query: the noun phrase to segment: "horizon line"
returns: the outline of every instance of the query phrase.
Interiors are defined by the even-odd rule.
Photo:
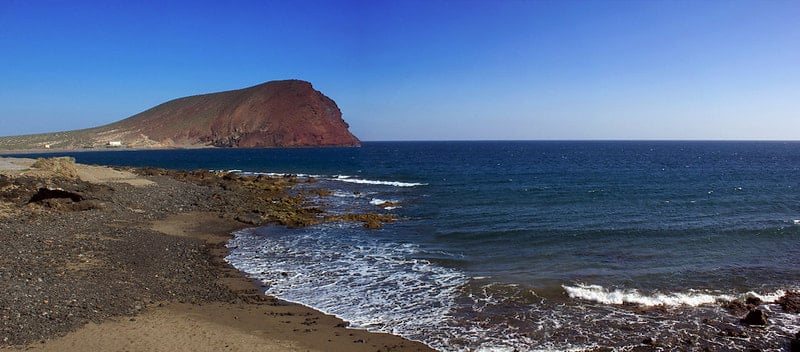
[[[361,140],[362,143],[379,142],[473,142],[800,142],[800,139],[720,139],[680,138],[655,138],[651,139],[647,138],[613,139],[598,138],[572,139],[567,138],[561,139],[553,139],[543,138],[541,139],[385,139],[381,140],[375,139]]]

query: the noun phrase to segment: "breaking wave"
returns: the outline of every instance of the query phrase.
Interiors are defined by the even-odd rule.
[[[378,198],[373,198],[370,202],[371,205],[382,207],[387,210],[391,210],[396,209],[401,207],[397,205],[395,205],[399,202],[395,200],[385,200]]]
[[[399,187],[411,187],[428,185],[424,183],[406,182],[392,181],[374,180],[354,178],[352,176],[340,175],[332,178],[332,180],[349,183],[359,184],[380,185]]]
[[[714,294],[691,290],[685,293],[658,293],[644,294],[635,289],[618,289],[610,290],[598,285],[584,285],[580,284],[575,286],[562,285],[569,297],[606,304],[636,304],[644,306],[656,306],[660,305],[671,306],[697,306],[725,301],[730,301],[736,298],[735,296],[723,294]]]
[[[643,306],[688,306],[695,307],[703,305],[725,302],[752,297],[757,298],[764,303],[773,303],[786,294],[786,290],[779,290],[768,293],[759,293],[751,291],[743,294],[728,294],[705,292],[697,290],[689,290],[685,292],[661,293],[657,292],[645,294],[635,289],[618,289],[610,290],[599,285],[589,285],[579,284],[574,286],[561,285],[570,298],[578,299],[600,303],[617,305],[626,304],[635,304]]]
[[[428,185],[427,183],[409,182],[374,180],[357,178],[347,175],[342,175],[328,176],[316,174],[292,173],[268,172],[260,172],[244,171],[239,169],[223,170],[212,170],[209,171],[221,171],[235,173],[246,176],[257,176],[261,175],[275,177],[296,176],[294,177],[323,179],[348,183],[357,184],[374,185],[400,187],[415,187]]]

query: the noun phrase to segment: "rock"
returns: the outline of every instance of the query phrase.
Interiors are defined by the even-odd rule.
[[[777,302],[785,312],[792,313],[800,313],[800,293],[795,291],[791,291],[783,295]]]
[[[757,297],[747,297],[745,303],[748,305],[754,306],[756,307],[762,304],[763,303],[761,299]]]
[[[397,218],[391,215],[386,215],[374,213],[353,214],[348,214],[329,216],[325,217],[325,221],[344,221],[363,222],[366,229],[378,229],[382,228],[382,223],[395,222]]]
[[[794,339],[791,340],[790,347],[791,352],[800,352],[800,331],[798,331],[795,335]]]
[[[380,221],[373,219],[369,219],[365,221],[363,227],[367,229],[378,229],[382,228],[382,225]]]
[[[51,199],[69,199],[75,202],[79,202],[84,200],[84,196],[80,194],[74,192],[68,191],[58,188],[40,188],[31,198],[28,203],[42,202],[40,201]]]
[[[741,320],[742,324],[751,325],[764,326],[768,324],[767,315],[762,311],[758,309],[753,309]]]
[[[251,212],[250,213],[246,213],[240,214],[235,217],[235,220],[244,223],[258,226],[264,223],[264,221],[261,216],[260,214]]]
[[[763,303],[762,300],[756,297],[747,297],[745,301],[736,300],[724,303],[722,307],[729,311],[733,315],[740,316],[745,314],[750,311],[755,309]]]
[[[385,201],[376,205],[383,208],[395,207],[399,207],[399,203],[390,201]]]
[[[736,301],[731,301],[723,304],[723,308],[729,311],[732,315],[739,316],[743,315],[749,312],[750,308],[751,309],[755,307],[749,307],[744,303],[738,300],[734,300]]]
[[[327,197],[333,194],[333,191],[327,189],[319,188],[315,188],[308,191],[309,194],[314,195],[321,198],[323,197]]]
[[[0,174],[0,189],[3,189],[13,185],[13,180],[5,175]]]

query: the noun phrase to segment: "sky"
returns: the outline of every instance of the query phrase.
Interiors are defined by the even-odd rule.
[[[734,0],[682,1],[510,1],[429,0],[425,1],[283,1],[279,0],[233,1],[83,1],[1,0],[0,5],[0,136],[80,129],[115,122],[169,100],[185,96],[243,88],[277,79],[303,79],[337,102],[352,132],[362,140],[563,140],[603,139],[800,140],[800,1],[738,1]]]

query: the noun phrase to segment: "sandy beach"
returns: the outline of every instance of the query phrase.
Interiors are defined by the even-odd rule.
[[[228,251],[224,246],[234,230],[252,226],[239,221],[260,213],[264,221],[299,223],[311,212],[290,201],[258,203],[268,193],[275,199],[286,199],[286,180],[254,180],[207,173],[177,173],[153,169],[121,170],[63,162],[35,164],[32,159],[0,158],[0,250],[5,254],[0,261],[0,281],[6,293],[0,298],[0,348],[48,351],[414,351],[429,351],[428,346],[391,335],[347,328],[344,321],[300,305],[288,303],[262,294],[258,286],[223,260]]]

